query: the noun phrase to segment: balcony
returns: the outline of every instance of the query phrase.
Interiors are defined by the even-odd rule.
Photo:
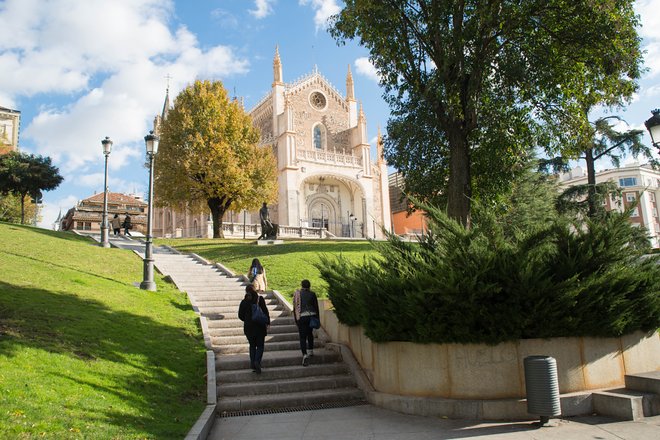
[[[362,158],[350,155],[323,150],[308,150],[302,149],[296,151],[298,161],[304,161],[316,163],[321,163],[354,168],[362,168]]]

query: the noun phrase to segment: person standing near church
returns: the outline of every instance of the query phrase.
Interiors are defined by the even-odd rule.
[[[254,287],[258,292],[263,294],[267,289],[267,284],[266,271],[265,269],[257,258],[254,258],[248,272],[248,278]]]
[[[303,355],[302,365],[306,367],[309,363],[309,357],[313,356],[314,340],[313,328],[310,325],[310,321],[314,316],[318,320],[319,312],[318,300],[315,293],[311,290],[311,284],[309,280],[302,280],[301,285],[301,289],[295,291],[293,297],[293,305],[294,319],[298,327],[300,340],[300,348]]]

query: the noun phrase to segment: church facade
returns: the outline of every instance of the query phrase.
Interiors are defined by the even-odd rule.
[[[382,238],[381,227],[391,230],[391,219],[387,167],[382,155],[382,141],[378,135],[376,159],[372,160],[364,112],[355,99],[353,78],[349,67],[347,73],[345,94],[340,93],[316,68],[309,74],[292,83],[284,83],[280,57],[277,48],[273,63],[273,81],[271,91],[249,111],[255,125],[261,131],[260,146],[273,149],[278,165],[278,201],[269,206],[271,222],[280,225],[280,236],[310,236],[306,231],[324,229],[324,236]],[[165,210],[155,210],[154,233],[161,236],[192,236],[185,213],[169,213]],[[252,213],[230,212],[225,215],[223,229],[225,236],[243,234],[242,222],[259,225],[258,211]],[[180,217],[178,230],[166,221],[174,215]],[[209,236],[207,227],[196,228],[195,232],[202,236]],[[197,222],[208,221],[208,216],[189,216]],[[249,235],[260,232],[258,226],[249,230]]]

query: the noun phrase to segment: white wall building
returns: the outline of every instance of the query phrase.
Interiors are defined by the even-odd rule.
[[[617,184],[622,190],[622,199],[616,200],[609,197],[604,201],[605,209],[610,210],[614,209],[622,211],[638,200],[638,206],[633,210],[630,220],[634,225],[644,226],[651,237],[651,243],[654,248],[660,247],[660,219],[658,211],[658,199],[660,195],[660,171],[656,171],[649,165],[640,165],[636,162],[623,167],[601,171],[596,174],[596,183],[611,181]],[[580,166],[559,176],[559,187],[566,187],[587,184],[587,174]]]

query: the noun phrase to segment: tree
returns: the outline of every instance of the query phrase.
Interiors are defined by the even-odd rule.
[[[154,185],[157,203],[163,206],[183,207],[194,213],[204,212],[208,208],[211,212],[213,223],[213,238],[222,238],[222,221],[226,210],[255,209],[263,203],[277,200],[277,169],[272,149],[258,147],[259,133],[237,100],[231,100],[220,81],[198,81],[180,92],[162,125],[159,151],[156,155]]]
[[[335,17],[330,33],[340,42],[357,37],[370,51],[370,58],[378,72],[394,117],[387,126],[395,134],[389,148],[388,161],[405,152],[409,162],[403,170],[407,182],[423,181],[414,174],[421,170],[431,170],[440,177],[435,188],[423,188],[427,195],[446,194],[448,215],[469,227],[474,182],[485,172],[497,185],[505,184],[521,166],[516,158],[540,145],[552,149],[565,144],[566,128],[561,126],[562,118],[581,109],[576,103],[577,88],[587,83],[596,91],[611,92],[602,85],[612,78],[624,76],[634,82],[640,75],[641,58],[632,1],[598,2],[587,0],[528,0],[524,2],[465,0],[346,0],[344,9]],[[424,144],[424,132],[433,133],[435,138]],[[485,190],[494,185],[485,181],[479,186]]]
[[[621,158],[630,153],[635,159],[641,155],[647,158],[655,167],[659,163],[654,157],[650,148],[642,142],[643,130],[633,129],[619,131],[612,125],[611,120],[622,121],[619,116],[609,116],[599,118],[593,123],[591,137],[583,144],[580,158],[586,161],[588,192],[588,216],[595,217],[599,204],[597,198],[595,162],[605,157],[609,157],[615,167],[619,167]]]
[[[42,196],[42,191],[49,191],[58,187],[63,180],[58,168],[52,165],[50,157],[45,157],[38,155],[24,153],[22,152],[15,151],[0,156],[0,193],[5,194],[14,194],[20,199],[21,213],[21,224],[25,224],[25,201],[28,196],[35,200],[40,200]]]
[[[15,223],[21,223],[21,203],[20,196],[9,193],[4,195],[0,194],[0,221]],[[31,197],[27,196],[24,203],[25,217],[29,219],[37,217],[38,213],[38,204],[34,203],[30,203]]]

